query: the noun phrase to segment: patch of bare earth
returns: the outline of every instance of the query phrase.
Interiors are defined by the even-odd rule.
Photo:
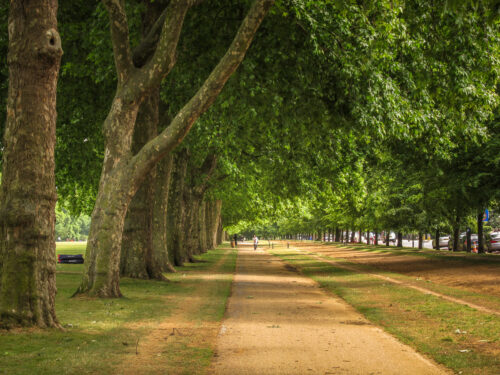
[[[169,296],[164,298],[167,305],[175,300],[176,307],[170,317],[159,323],[143,322],[131,324],[127,327],[140,331],[144,327],[150,332],[144,337],[139,337],[138,342],[134,343],[135,347],[116,370],[114,374],[132,375],[143,374],[198,374],[205,373],[205,368],[197,368],[197,364],[189,371],[189,348],[213,350],[221,322],[197,320],[190,318],[198,313],[206,303],[207,290],[211,287],[211,283],[196,282],[191,293],[188,297]],[[205,273],[193,272],[187,275],[186,279],[209,280],[219,277],[218,273],[211,273],[205,270]],[[226,260],[224,256],[212,267],[215,269]],[[187,353],[183,357],[183,351]]]
[[[293,268],[285,265],[283,261],[260,250],[247,249],[239,249],[236,273],[225,319],[219,333],[214,361],[210,370],[213,374],[409,374],[445,374],[449,372],[373,325],[341,299],[326,292],[311,279],[297,274]]]

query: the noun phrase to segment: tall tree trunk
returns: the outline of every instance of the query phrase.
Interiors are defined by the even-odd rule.
[[[187,258],[190,262],[195,262],[194,255],[199,253],[198,249],[199,239],[199,211],[202,197],[196,196],[192,191],[192,189],[187,189],[189,190],[185,193],[186,201],[186,220],[184,232],[186,236],[185,241],[186,254]]]
[[[477,218],[478,236],[478,253],[484,253],[485,251],[484,247],[483,230],[483,211],[482,211],[478,214]]]
[[[207,228],[206,217],[207,201],[203,200],[200,206],[199,229],[200,232],[199,237],[199,243],[198,245],[200,254],[201,253],[205,253],[207,250]]]
[[[439,229],[436,229],[435,234],[435,248],[436,250],[440,250],[440,243],[439,236],[440,238],[440,233]]]
[[[185,240],[186,237],[184,232],[185,228],[186,214],[185,190],[188,159],[189,158],[186,150],[183,150],[175,155],[174,171],[172,180],[171,191],[169,195],[169,203],[167,211],[168,225],[168,242],[169,252],[172,254],[175,266],[181,266],[189,259],[186,253]]]
[[[159,268],[161,272],[176,272],[170,261],[167,236],[167,214],[169,194],[173,164],[173,157],[170,153],[158,163],[157,168],[155,182],[155,191],[153,209],[153,238],[152,242],[153,252],[153,261]]]
[[[353,243],[354,243],[355,239],[355,230],[352,230],[351,234],[351,238],[350,242]]]
[[[154,200],[150,198],[155,196],[154,183],[156,176],[156,167],[148,174],[129,205],[125,220],[122,245],[120,270],[122,276],[135,278],[165,280],[159,263],[154,260],[153,255],[153,206]],[[137,117],[133,140],[132,153],[137,153],[148,141],[156,136],[158,124],[159,90],[155,89],[142,103]]]
[[[379,232],[377,231],[375,231],[374,244],[376,246],[378,246],[379,238]]]
[[[217,234],[219,226],[220,219],[222,206],[222,201],[220,200],[215,200],[213,204],[214,204],[214,206],[212,220],[211,235],[212,233],[212,248],[216,248],[218,244],[217,243]]]
[[[471,251],[471,229],[469,228],[467,228],[466,233],[466,252],[470,253]]]
[[[423,247],[423,234],[424,233],[420,232],[418,234],[418,249],[422,249]]]
[[[223,223],[222,225],[222,216],[220,216],[218,221],[217,238],[217,246],[221,245],[222,243]]]
[[[454,251],[458,251],[458,246],[460,227],[460,219],[457,215],[453,226],[453,246],[452,250]]]
[[[9,35],[8,53],[9,79],[6,122],[5,126],[0,206],[0,327],[22,326],[59,327],[55,311],[56,282],[55,277],[55,205],[57,200],[54,172],[54,157],[56,118],[56,89],[62,51],[56,17],[58,4],[57,0],[35,0],[29,1],[11,0],[8,23]]]
[[[401,231],[398,231],[397,236],[397,245],[398,247],[402,247],[403,245],[403,235]]]
[[[207,201],[205,212],[205,222],[206,226],[205,227],[205,231],[206,235],[205,236],[206,242],[205,246],[206,250],[208,250],[212,249],[211,233],[212,223],[211,224],[212,216],[212,209],[213,211],[212,201]]]
[[[390,231],[386,231],[385,240],[385,244],[388,248],[390,245]]]

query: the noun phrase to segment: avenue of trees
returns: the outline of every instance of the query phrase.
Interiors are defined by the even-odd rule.
[[[497,209],[500,200],[499,69],[499,8],[495,1],[367,0],[350,1],[260,0],[221,1],[197,0],[117,0],[60,2],[55,0],[15,1],[0,5],[0,53],[7,57],[0,67],[1,117],[7,120],[3,123],[0,260],[0,327],[22,326],[59,327],[55,309],[55,231],[69,216],[91,215],[85,260],[85,271],[75,296],[120,297],[119,277],[166,280],[169,272],[222,242],[223,233],[259,233],[282,236],[304,233],[335,233],[337,241],[345,231],[393,231],[409,233],[458,232],[477,223],[485,208]]]

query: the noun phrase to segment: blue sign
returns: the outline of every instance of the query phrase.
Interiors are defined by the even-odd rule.
[[[489,220],[489,210],[487,209],[486,208],[483,216],[483,220],[484,222],[488,222]]]

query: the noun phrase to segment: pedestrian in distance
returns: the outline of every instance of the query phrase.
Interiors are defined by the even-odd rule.
[[[253,236],[254,250],[257,250],[258,244],[258,237],[255,235]]]
[[[234,237],[233,236],[235,246],[237,247],[237,234],[235,234]]]

